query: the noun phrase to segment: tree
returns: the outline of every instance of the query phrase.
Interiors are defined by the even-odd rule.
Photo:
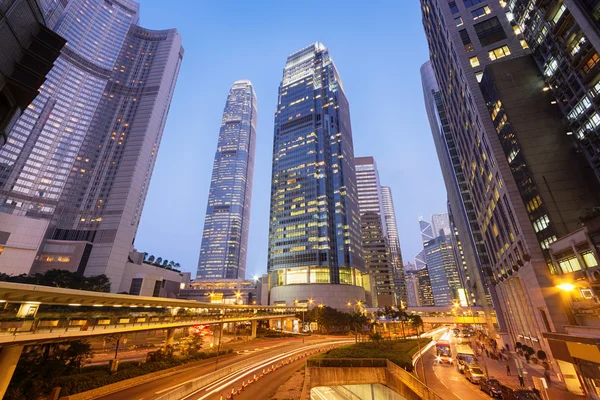
[[[149,254],[146,252],[144,252],[143,262],[144,261],[145,263],[148,259]]]
[[[178,270],[180,269],[180,263],[175,263],[174,268]]]
[[[155,264],[160,265],[161,265],[162,261],[163,261],[162,257],[158,257],[156,260]]]
[[[420,316],[415,314],[407,315],[410,322],[411,327],[416,330],[417,336],[419,335],[419,328],[423,327],[423,322],[421,317]]]
[[[348,318],[348,323],[350,330],[354,333],[355,337],[355,342],[358,343],[358,338],[361,333],[364,329],[365,325],[369,324],[369,319],[365,315],[361,313],[353,312],[355,313],[350,314]]]
[[[169,270],[170,269],[173,269],[175,264],[174,261],[170,261],[168,265]]]
[[[147,262],[152,263],[155,261],[155,257],[154,255],[150,255],[147,260]]]
[[[167,266],[169,262],[167,259],[165,259],[162,264],[163,267],[167,267]]]
[[[125,334],[112,334],[114,335],[109,335],[104,338],[106,344],[110,344],[115,343],[115,349],[114,360],[117,360],[118,354],[119,345],[121,341],[125,336]]]

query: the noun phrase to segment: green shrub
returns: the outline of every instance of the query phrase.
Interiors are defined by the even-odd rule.
[[[380,358],[387,359],[410,372],[413,368],[412,363],[412,356],[419,350],[419,340],[422,347],[428,344],[431,339],[409,340],[399,339],[401,340],[364,342],[332,349],[320,355],[313,357],[322,359],[337,358]]]

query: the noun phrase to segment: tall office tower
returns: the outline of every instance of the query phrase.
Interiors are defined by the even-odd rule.
[[[551,353],[545,334],[549,332],[565,332],[565,325],[571,325],[549,268],[548,248],[558,235],[571,229],[572,208],[566,220],[560,219],[561,206],[573,207],[573,202],[589,203],[579,196],[584,192],[571,193],[562,190],[561,185],[572,186],[564,180],[564,148],[548,146],[560,126],[554,125],[546,132],[542,129],[550,126],[544,104],[538,102],[540,125],[535,114],[524,115],[529,111],[527,97],[534,98],[536,94],[530,91],[539,84],[524,85],[518,68],[526,69],[526,63],[508,64],[505,74],[493,64],[527,54],[527,43],[522,39],[521,30],[512,27],[500,3],[475,4],[471,1],[422,0],[423,21],[430,48],[431,61],[436,76],[463,172],[468,177],[467,184],[474,197],[474,209],[489,257],[491,277],[496,284],[500,308],[505,320],[509,336],[501,336],[508,342],[523,341],[536,350],[541,349]],[[487,78],[487,100],[477,82],[485,78],[484,68],[493,69]],[[552,166],[553,150],[558,151],[561,167]],[[521,130],[511,132],[510,118],[516,118]],[[511,102],[513,115],[504,104]],[[526,161],[528,153],[532,155],[532,162]],[[543,85],[539,85],[539,93],[543,92]]]
[[[415,265],[415,269],[418,270],[422,269],[426,267],[426,255],[424,250],[421,250],[414,258]]]
[[[377,166],[374,157],[355,157],[356,182],[358,191],[358,202],[361,224],[362,245],[366,270],[369,276],[369,286],[365,287],[367,304],[373,307],[391,306],[396,304],[396,299],[393,272],[389,252],[388,242],[386,236],[386,228],[382,197],[382,193]]]
[[[384,215],[384,220],[386,227],[389,248],[390,258],[393,274],[398,306],[402,305],[401,302],[407,303],[408,300],[406,290],[406,286],[404,282],[404,269],[401,250],[399,237],[391,188],[386,186],[381,186]]]
[[[73,0],[68,3],[44,1],[43,10],[49,21],[54,21],[53,30],[68,41],[38,96],[17,122],[10,135],[14,142],[0,150],[0,218],[10,219],[16,232],[33,222],[49,222],[33,268],[40,271],[52,268],[68,269],[89,275],[105,274],[111,279],[113,292],[119,290],[123,271],[133,244],[183,55],[180,37],[176,30],[154,31],[138,27],[138,4],[132,1]]]
[[[427,267],[434,300],[435,306],[450,306],[454,303],[458,302],[462,305],[468,305],[464,290],[459,276],[457,263],[454,254],[451,237],[443,235],[425,243],[424,248],[426,255]]]
[[[427,61],[421,68],[421,76],[426,110],[448,197],[448,208],[452,229],[453,245],[459,265],[459,270],[470,304],[475,304],[483,307],[489,326],[491,325],[492,309],[490,290],[491,284],[489,278],[486,282],[484,268],[490,268],[482,234],[480,230],[469,186],[461,167],[457,148],[450,128],[450,124],[431,62]],[[506,326],[501,319],[500,326]],[[503,318],[500,313],[498,318]]]
[[[258,117],[256,96],[251,81],[241,80],[235,82],[229,93],[223,114],[213,168],[197,273],[197,279],[244,279],[245,276],[254,162],[257,122]]]
[[[427,267],[417,271],[416,273],[418,285],[418,290],[419,306],[426,307],[431,307],[435,306],[431,283]]]
[[[347,310],[347,301],[364,301],[362,275],[365,271],[361,241],[361,235],[349,106],[339,75],[327,49],[320,43],[315,43],[289,56],[286,62],[279,90],[279,97],[275,120],[270,220],[268,271],[271,275],[271,303],[294,304],[295,300],[305,302],[311,299],[341,310]]]
[[[442,214],[433,214],[431,217],[431,227],[434,237],[436,237],[444,235],[448,236],[451,234],[450,223],[448,213],[444,213]]]
[[[435,238],[435,236],[430,222],[424,220],[422,216],[420,216],[418,221],[421,233],[421,237],[423,242],[423,244]]]
[[[417,307],[421,306],[419,293],[418,278],[416,271],[405,272],[405,280],[407,296],[406,307]]]
[[[554,0],[541,3],[518,0],[507,1],[509,10],[515,18],[511,23],[518,29],[523,32],[523,36],[530,47],[538,67],[543,74],[546,85],[550,90],[564,116],[563,120],[570,128],[573,140],[581,152],[587,159],[597,178],[600,179],[600,105],[597,101],[600,91],[600,8],[597,0]]]
[[[30,104],[38,94],[38,90],[45,80],[46,75],[52,67],[65,43],[64,39],[50,30],[36,0],[6,0],[0,10],[0,30],[2,34],[2,40],[0,44],[0,98],[0,147],[7,143],[7,134],[21,114]]]

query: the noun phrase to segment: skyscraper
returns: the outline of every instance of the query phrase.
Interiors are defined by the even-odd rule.
[[[556,0],[538,4],[520,0],[513,0],[507,2],[514,19],[511,23],[522,32],[524,38],[531,49],[539,70],[543,75],[547,87],[557,101],[556,107],[561,111],[564,117],[563,121],[570,127],[571,137],[597,176],[600,180],[600,106],[597,102],[600,91],[600,10],[598,0]]]
[[[356,157],[355,161],[359,211],[361,219],[362,244],[366,271],[369,275],[369,286],[366,295],[367,304],[373,307],[391,306],[396,304],[396,298],[392,266],[390,260],[388,241],[386,237],[382,193],[377,165],[373,157]]]
[[[448,213],[443,213],[441,214],[433,214],[431,217],[431,227],[434,237],[442,236],[443,235],[450,236],[451,234],[450,223]]]
[[[454,253],[450,236],[441,235],[425,243],[424,248],[426,255],[427,267],[435,306],[449,306],[456,302],[462,305],[467,305],[467,301],[463,287],[459,276],[457,264]]]
[[[271,302],[293,305],[295,301],[307,301],[311,299],[345,311],[347,301],[364,301],[364,290],[362,286],[362,275],[365,271],[361,243],[360,222],[349,106],[340,77],[327,48],[320,43],[315,43],[289,56],[284,67],[275,119],[270,218],[268,271],[271,276]]]
[[[418,287],[418,298],[419,306],[424,307],[432,307],[435,305],[432,291],[432,287],[429,274],[427,268],[422,268],[416,272]]]
[[[427,61],[421,68],[421,76],[425,105],[436,150],[448,197],[448,208],[451,225],[455,231],[452,235],[456,258],[459,263],[459,272],[470,303],[482,306],[490,325],[492,308],[490,289],[491,278],[485,279],[484,267],[489,269],[488,257],[474,209],[473,198],[461,166],[457,148],[450,126],[449,120],[431,62]],[[499,326],[505,326],[502,320]]]
[[[159,31],[150,30],[137,26],[139,4],[130,0],[111,2],[99,0],[74,0],[69,2],[42,2],[42,10],[51,28],[68,41],[39,95],[17,122],[10,135],[14,141],[0,150],[0,221],[7,218],[16,231],[32,221],[45,223],[48,229],[36,229],[36,234],[43,232],[44,241],[37,252],[34,268],[55,268],[68,269],[89,275],[105,274],[111,279],[113,290],[118,290],[124,268],[133,244],[183,55],[180,36],[175,29]]]
[[[514,17],[503,8],[507,3],[489,2],[485,5],[458,1],[422,0],[423,20],[430,51],[431,61],[449,123],[451,135],[456,146],[456,155],[464,175],[467,189],[472,193],[474,209],[470,217],[477,220],[478,227],[473,233],[480,232],[490,259],[481,261],[486,278],[495,285],[499,298],[498,304],[504,318],[498,318],[502,328],[509,335],[502,335],[503,340],[514,343],[523,339],[536,350],[550,351],[546,334],[565,332],[565,326],[571,324],[560,297],[556,293],[552,262],[548,250],[557,237],[576,229],[574,203],[581,201],[579,211],[584,212],[590,203],[585,187],[574,184],[579,180],[579,171],[570,179],[564,174],[572,167],[565,167],[569,157],[576,157],[567,146],[559,145],[567,133],[550,110],[552,102],[538,73],[533,75],[527,58],[528,44],[523,38],[521,29],[507,17]],[[550,30],[540,29],[539,41]],[[533,2],[527,2],[527,15]],[[539,15],[535,18],[539,22],[545,19]]]
[[[245,279],[247,247],[249,227],[257,121],[258,116],[256,96],[251,81],[241,80],[235,82],[229,93],[224,110],[214,162],[197,273],[197,279]]]
[[[431,224],[429,221],[425,221],[421,215],[418,220],[421,233],[421,237],[424,244],[425,243],[435,238]]]
[[[406,304],[408,300],[404,278],[404,268],[395,212],[391,188],[386,186],[381,186],[382,195],[382,199],[384,214],[384,220],[386,227],[387,236],[389,248],[389,255],[394,278],[394,284],[397,296],[397,303],[400,304],[402,300]]]
[[[0,30],[2,37],[0,44],[0,52],[2,56],[0,62],[0,147],[7,143],[7,133],[12,127],[20,115],[37,95],[39,87],[43,84],[46,75],[52,67],[65,43],[64,39],[50,30],[36,0],[11,0],[5,1],[0,12]]]

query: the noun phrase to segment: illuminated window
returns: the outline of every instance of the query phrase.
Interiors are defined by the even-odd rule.
[[[529,47],[526,41],[522,39],[521,38],[520,43],[523,49],[528,49]]]
[[[42,261],[47,262],[53,262],[55,258],[54,256],[43,255],[42,257]]]
[[[59,256],[57,261],[60,262],[69,262],[71,261],[71,257],[65,256]]]
[[[489,51],[488,53],[491,60],[494,61],[494,60],[502,58],[511,54],[510,50],[509,50],[508,46],[503,46]]]
[[[537,233],[545,229],[549,226],[549,218],[547,215],[543,215],[543,216],[539,218],[533,223],[534,229]]]
[[[600,60],[600,58],[597,53],[594,53],[592,56],[586,63],[583,67],[583,71],[584,73],[588,73]]]
[[[477,56],[473,57],[472,56],[469,60],[471,65],[473,68],[479,66],[480,64],[480,63]]]
[[[455,19],[455,23],[457,27],[458,27],[462,26],[464,22],[463,23],[462,17],[458,17],[456,18]]]
[[[563,2],[563,4],[561,4],[557,11],[554,15],[552,19],[552,21],[556,24],[561,17],[564,13],[566,11],[566,7]]]
[[[486,6],[476,9],[472,11],[471,12],[473,19],[475,20],[484,16],[491,14],[491,9],[486,4]]]
[[[582,253],[582,257],[585,263],[588,268],[594,267],[598,265],[598,263],[595,256],[593,252]]]
[[[475,73],[476,78],[478,83],[480,83],[482,81],[483,75],[483,71],[479,71]]]
[[[564,259],[559,261],[559,264],[561,269],[563,273],[568,273],[581,270],[581,267],[576,257],[571,257],[573,258]]]
[[[0,255],[1,255],[4,249],[4,246],[0,246]]]

